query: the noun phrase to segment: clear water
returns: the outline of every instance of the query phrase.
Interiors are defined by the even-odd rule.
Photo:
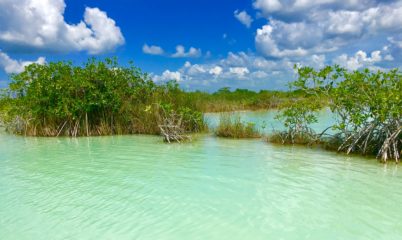
[[[241,121],[246,122],[254,123],[256,127],[260,132],[269,134],[274,130],[283,130],[284,128],[283,123],[275,118],[278,112],[275,110],[271,110],[267,111],[241,111],[230,113],[232,117],[240,117]],[[318,117],[319,121],[310,126],[319,133],[320,133],[335,123],[335,119],[333,115],[329,109],[324,109],[318,112]],[[212,129],[218,126],[221,113],[208,113],[204,115],[208,124]],[[328,129],[326,132],[331,133],[331,129]],[[222,114],[227,114],[226,112]]]
[[[395,164],[381,165],[376,160],[341,155],[316,149],[272,145],[259,140],[238,140],[218,139],[208,135],[200,135],[190,144],[164,144],[159,137],[145,136],[121,136],[71,139],[67,138],[28,138],[11,136],[3,133],[0,137],[0,239],[223,239],[402,239],[402,170]]]

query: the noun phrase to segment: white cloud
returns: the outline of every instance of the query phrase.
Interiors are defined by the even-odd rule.
[[[64,16],[66,5],[64,0],[2,0],[0,3],[0,43],[10,50],[21,48],[38,50],[43,51],[63,51],[67,52],[76,51],[86,51],[91,54],[97,54],[107,52],[112,50],[124,43],[124,38],[120,30],[113,19],[109,18],[106,13],[97,8],[85,7],[84,20],[76,24],[70,24],[65,21]]]
[[[394,37],[388,37],[388,38],[387,40],[395,46],[399,48],[402,48],[402,40],[398,39],[397,39]]]
[[[342,7],[348,9],[361,9],[371,5],[376,1],[370,0],[294,0],[292,4],[290,4],[289,9],[291,11],[299,10],[317,7]]]
[[[208,70],[202,65],[197,64],[191,65],[191,63],[187,62],[186,62],[185,66],[187,66],[187,73],[191,75],[202,74],[202,73],[206,73]]]
[[[178,82],[182,80],[181,73],[177,71],[175,71],[165,70],[162,74],[161,76],[155,75],[153,76],[153,80],[157,82],[162,81],[168,81],[173,80],[178,81]]]
[[[232,68],[233,67],[229,68],[229,72],[233,74],[237,75],[237,76],[242,78],[243,77],[247,74],[250,73],[249,69],[246,67],[234,67]]]
[[[297,79],[293,68],[295,64],[302,66],[310,66],[316,68],[321,68],[330,63],[332,59],[327,59],[326,55],[322,54],[315,54],[306,56],[296,61],[289,58],[275,59],[268,59],[253,53],[239,52],[237,53],[229,52],[225,58],[219,59],[201,64],[192,64],[187,60],[182,67],[168,71],[171,72],[180,73],[180,83],[182,87],[193,89],[202,89],[215,90],[227,85],[234,88],[279,89],[287,89],[287,82]],[[374,62],[378,61],[381,55],[375,52],[369,57]],[[156,82],[166,78],[164,72],[160,75],[153,75]]]
[[[142,49],[143,53],[153,55],[162,55],[164,54],[164,50],[161,47],[153,45],[150,46],[146,44],[144,44]]]
[[[252,25],[251,24],[253,21],[252,17],[245,11],[242,11],[236,10],[234,13],[235,18],[238,20],[248,28]]]
[[[311,57],[311,63],[312,67],[321,68],[323,68],[325,65],[326,58],[325,55],[319,55],[313,54]]]
[[[336,9],[341,8],[351,10],[361,10],[375,5],[377,1],[373,0],[280,0],[255,0],[253,5],[255,9],[261,10],[265,15],[274,13],[294,15],[295,14],[308,14],[308,11],[312,9],[322,9],[329,8]]]
[[[391,54],[387,54],[384,58],[384,60],[389,61],[393,61],[394,59],[394,58]]]
[[[374,38],[383,38],[387,39],[396,46],[402,45],[393,37],[402,31],[402,1],[348,0],[286,0],[282,1],[268,0],[254,0],[254,7],[261,12],[267,19],[267,24],[258,29],[256,33],[255,40],[256,49],[265,56],[279,58],[298,58],[315,54],[320,54],[338,50],[345,46],[355,44],[358,48],[358,42],[369,41]],[[374,42],[369,43],[374,45]]]
[[[223,69],[223,68],[219,66],[214,66],[216,67],[212,67],[209,71],[209,73],[213,75],[218,76],[222,73]]]
[[[226,66],[243,66],[248,65],[249,59],[250,59],[248,55],[244,52],[235,53],[231,52],[229,52],[227,57],[223,59],[220,60],[221,65]]]
[[[298,57],[307,55],[308,51],[300,47],[301,46],[291,49],[279,49],[277,43],[273,37],[273,33],[275,29],[275,24],[274,26],[270,25],[266,25],[261,28],[257,29],[257,33],[255,39],[256,44],[256,48],[263,54],[266,56],[279,57],[279,58],[286,57],[298,56]]]
[[[328,33],[333,34],[345,34],[360,35],[362,32],[364,26],[364,22],[361,19],[362,17],[359,12],[355,11],[340,11],[334,12],[330,11],[328,16],[326,16],[327,20],[326,27]]]
[[[182,87],[188,87],[194,89],[209,87],[216,89],[225,86],[233,86],[246,88],[260,84],[267,85],[273,84],[273,77],[277,81],[292,79],[288,73],[292,73],[293,65],[294,63],[287,60],[275,61],[266,59],[260,56],[257,56],[251,53],[247,53],[243,52],[235,53],[230,52],[226,58],[221,59],[202,64],[191,64],[190,62],[186,61],[182,67],[176,70],[169,70],[170,74],[171,72],[180,73],[180,79]],[[153,79],[156,81],[160,81],[166,78],[166,71],[159,75],[153,75]],[[286,88],[285,80],[283,83],[283,88]]]
[[[371,26],[372,28],[381,29],[402,29],[402,2],[398,0],[395,4],[387,5],[381,5],[375,8],[370,9],[365,12],[370,21]]]
[[[0,67],[3,68],[6,73],[10,74],[15,73],[19,73],[24,71],[25,67],[33,63],[41,64],[45,64],[47,62],[46,61],[44,57],[40,57],[35,61],[27,61],[15,60],[13,59],[5,53],[1,51],[0,52]]]
[[[251,78],[264,79],[268,77],[269,76],[268,73],[267,73],[263,71],[260,70],[253,72],[249,75],[252,75],[250,76]]]
[[[266,13],[276,12],[277,11],[281,10],[283,6],[279,0],[256,0],[253,5],[256,9],[259,9]]]
[[[228,53],[227,57],[201,64],[195,64],[187,63],[176,71],[181,73],[181,78],[185,86],[191,86],[195,88],[205,86],[227,86],[252,88],[257,85],[264,89],[268,86],[285,89],[288,82],[297,78],[293,69],[294,65],[321,68],[328,64],[336,63],[353,70],[366,67],[372,70],[380,69],[384,70],[394,67],[400,66],[402,47],[402,0],[395,1],[363,0],[253,0],[258,17],[266,18],[266,23],[255,31],[255,41],[256,53],[248,52]],[[234,14],[244,25],[249,26],[253,19],[243,21],[246,14],[236,10]],[[224,34],[222,39],[229,39],[228,35]],[[379,49],[382,51],[372,51],[372,49]],[[179,53],[185,53],[184,48]]]
[[[398,30],[402,30],[402,2],[397,2],[397,3],[386,5],[381,4],[361,11],[351,10],[323,10],[315,12],[314,13],[310,20],[314,22],[327,34],[340,35],[353,35],[358,38],[367,35],[374,35],[386,32],[389,33],[393,33]]]
[[[343,54],[334,59],[333,62],[347,68],[347,69],[352,70],[356,70],[361,68],[366,67],[374,66],[374,64],[382,61],[381,51],[373,51],[370,56],[365,52],[361,50],[357,51],[354,56],[350,56],[350,58],[347,54]]]
[[[177,45],[176,48],[176,53],[172,54],[172,57],[176,58],[193,57],[200,57],[202,54],[201,49],[197,49],[193,47],[190,47],[189,51],[187,53],[185,47],[181,45]]]

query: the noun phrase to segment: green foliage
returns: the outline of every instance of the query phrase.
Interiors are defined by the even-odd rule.
[[[316,112],[323,107],[316,101],[312,101],[309,99],[304,99],[302,100],[296,101],[285,106],[284,108],[275,118],[282,121],[287,130],[283,131],[276,132],[271,136],[269,137],[269,141],[279,143],[286,144],[309,144],[315,141],[315,132],[308,126],[311,124],[317,122]]]
[[[298,131],[298,129],[302,129],[308,127],[309,124],[316,123],[317,121],[316,112],[322,107],[318,103],[314,101],[305,100],[301,100],[289,104],[284,106],[284,110],[281,111],[275,118],[284,122],[284,126],[291,129]]]
[[[297,69],[299,76],[298,80],[293,83],[293,87],[306,93],[317,97],[324,96],[329,100],[329,106],[332,111],[337,117],[337,123],[332,127],[339,131],[336,135],[337,142],[341,142],[338,148],[339,151],[354,152],[364,154],[377,154],[384,162],[391,158],[399,162],[401,151],[402,126],[401,128],[402,116],[402,74],[397,69],[386,72],[382,71],[373,72],[367,69],[360,71],[354,71],[350,72],[338,66],[328,66],[317,71],[309,67],[304,67]],[[295,118],[307,124],[310,120],[303,115],[297,115],[297,111],[290,114]],[[309,108],[311,105],[305,105]]]
[[[168,118],[169,116],[173,116],[176,115],[180,116],[181,125],[184,129],[183,130],[187,132],[198,132],[202,131],[207,128],[206,124],[205,124],[203,115],[202,113],[198,111],[194,111],[194,110],[186,106],[181,106],[177,108],[176,108],[170,103],[164,103],[166,104],[161,104],[160,107],[163,113],[163,117]]]
[[[195,108],[203,112],[226,112],[240,110],[247,110],[268,109],[277,108],[296,99],[300,99],[305,97],[304,92],[290,92],[272,91],[262,90],[258,92],[245,89],[237,89],[233,91],[226,87],[225,87],[212,94],[196,91],[198,92],[189,92],[187,96],[194,105]]]
[[[186,101],[184,93],[175,82],[169,82],[164,85],[156,85],[148,76],[132,65],[125,67],[120,66],[116,59],[106,59],[102,62],[92,58],[82,66],[75,66],[70,62],[53,62],[45,65],[33,64],[26,67],[24,72],[12,76],[12,81],[9,87],[10,95],[2,98],[2,102],[8,102],[10,106],[1,113],[10,117],[2,119],[11,131],[21,134],[40,136],[52,136],[67,135],[71,136],[143,133],[155,134],[159,133],[158,125],[162,113],[161,106],[168,105],[175,111],[181,112],[187,120],[185,127],[192,131],[199,131],[204,124],[200,112],[195,111],[191,104]]]
[[[6,113],[8,113],[10,108],[11,100],[8,95],[8,92],[4,89],[0,89],[0,127],[1,127],[5,124],[3,123],[9,119],[9,115]]]
[[[261,137],[261,135],[257,129],[254,123],[248,122],[246,123],[241,121],[240,116],[235,116],[235,117],[230,114],[226,113],[222,113],[220,117],[220,121],[218,126],[216,130],[215,131],[216,136],[230,138],[257,138]]]

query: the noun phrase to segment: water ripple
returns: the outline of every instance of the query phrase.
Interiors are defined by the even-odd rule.
[[[71,139],[27,138],[0,135],[0,239],[268,239],[398,239],[402,234],[402,226],[399,220],[402,211],[397,205],[402,195],[402,173],[395,164],[384,166],[373,160],[330,153],[314,149],[270,145],[258,140],[228,140],[202,136],[192,143],[183,145],[176,144],[170,145],[161,143],[159,138],[146,136],[125,136]]]

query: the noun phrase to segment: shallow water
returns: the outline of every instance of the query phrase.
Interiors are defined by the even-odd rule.
[[[218,139],[208,135],[200,135],[190,144],[164,144],[159,137],[145,136],[121,136],[71,139],[67,138],[28,138],[11,136],[3,133],[0,137],[0,239],[179,239],[402,239],[402,209],[400,205],[402,194],[402,171],[395,164],[383,165],[372,159],[367,159],[300,147],[287,147],[268,144],[260,140],[236,140]]]
[[[242,122],[250,123],[254,123],[256,127],[260,132],[268,134],[275,130],[284,130],[283,123],[275,118],[278,112],[277,110],[271,110],[267,111],[240,111],[229,113],[231,117],[240,117]],[[335,123],[335,119],[333,114],[331,113],[329,109],[324,109],[318,112],[317,116],[319,120],[317,123],[311,124],[310,127],[320,133]],[[212,129],[218,126],[221,113],[205,113],[205,119],[208,124]],[[329,128],[326,133],[330,133],[333,131]],[[228,114],[227,112],[222,114]]]

